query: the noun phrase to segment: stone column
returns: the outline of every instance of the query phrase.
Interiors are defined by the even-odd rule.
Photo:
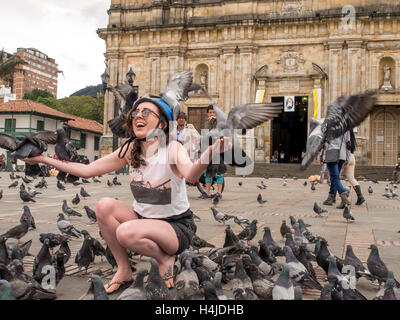
[[[342,61],[343,41],[333,41],[327,43],[327,48],[329,52],[329,90],[330,88],[329,97],[329,101],[334,100],[342,94],[341,86],[342,88]],[[324,111],[322,114],[325,115]]]
[[[223,74],[222,85],[223,99],[220,107],[227,113],[230,109],[235,103],[235,55],[236,47],[231,46],[229,47],[223,47],[222,52],[221,59],[222,65],[225,65],[225,68],[221,67],[221,69],[225,71],[220,73]]]

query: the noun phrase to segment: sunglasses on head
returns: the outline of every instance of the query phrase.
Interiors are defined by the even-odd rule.
[[[150,117],[149,116],[150,114],[154,114],[157,118],[160,118],[159,115],[155,112],[147,108],[143,108],[142,110],[138,110],[132,111],[130,115],[130,119],[134,119],[140,112],[142,116],[144,118]]]

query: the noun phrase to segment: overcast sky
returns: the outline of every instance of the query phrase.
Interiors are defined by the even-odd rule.
[[[11,54],[16,52],[18,47],[28,48],[32,47],[55,59],[59,69],[64,72],[65,78],[60,73],[58,77],[58,98],[65,98],[76,91],[89,85],[96,85],[101,83],[100,75],[105,71],[104,55],[105,51],[105,41],[98,37],[96,30],[107,26],[108,20],[107,10],[110,6],[111,0],[70,0],[66,1],[54,0],[21,0],[7,1],[3,0],[1,6],[0,29],[0,48]]]

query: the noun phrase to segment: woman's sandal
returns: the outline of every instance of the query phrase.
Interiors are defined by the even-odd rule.
[[[174,275],[170,272],[172,271],[171,270],[167,271],[162,277],[162,280],[165,281],[172,279],[174,279]],[[172,289],[174,286],[174,284],[173,284],[167,289]]]
[[[124,281],[116,281],[106,284],[107,288],[109,288],[114,285],[119,285],[118,288],[110,292],[108,292],[106,291],[107,294],[112,294],[128,288],[132,285],[133,281],[133,278],[132,280]]]

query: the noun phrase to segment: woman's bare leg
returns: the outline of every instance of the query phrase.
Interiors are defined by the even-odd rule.
[[[162,276],[166,274],[172,275],[175,259],[174,255],[178,249],[179,243],[175,231],[169,223],[155,219],[144,219],[142,220],[131,220],[120,225],[117,230],[117,239],[121,245],[131,250],[146,256],[152,257],[159,263],[159,271]],[[173,286],[173,279],[166,280],[166,284],[169,288]]]
[[[101,198],[97,204],[95,210],[98,224],[102,234],[116,261],[118,268],[111,282],[120,281],[126,281],[132,279],[132,272],[127,254],[126,248],[119,243],[116,236],[116,230],[121,224],[129,220],[138,219],[137,215],[134,212],[133,207],[113,198]],[[110,292],[116,289],[116,284],[109,287],[105,286],[106,292]]]

